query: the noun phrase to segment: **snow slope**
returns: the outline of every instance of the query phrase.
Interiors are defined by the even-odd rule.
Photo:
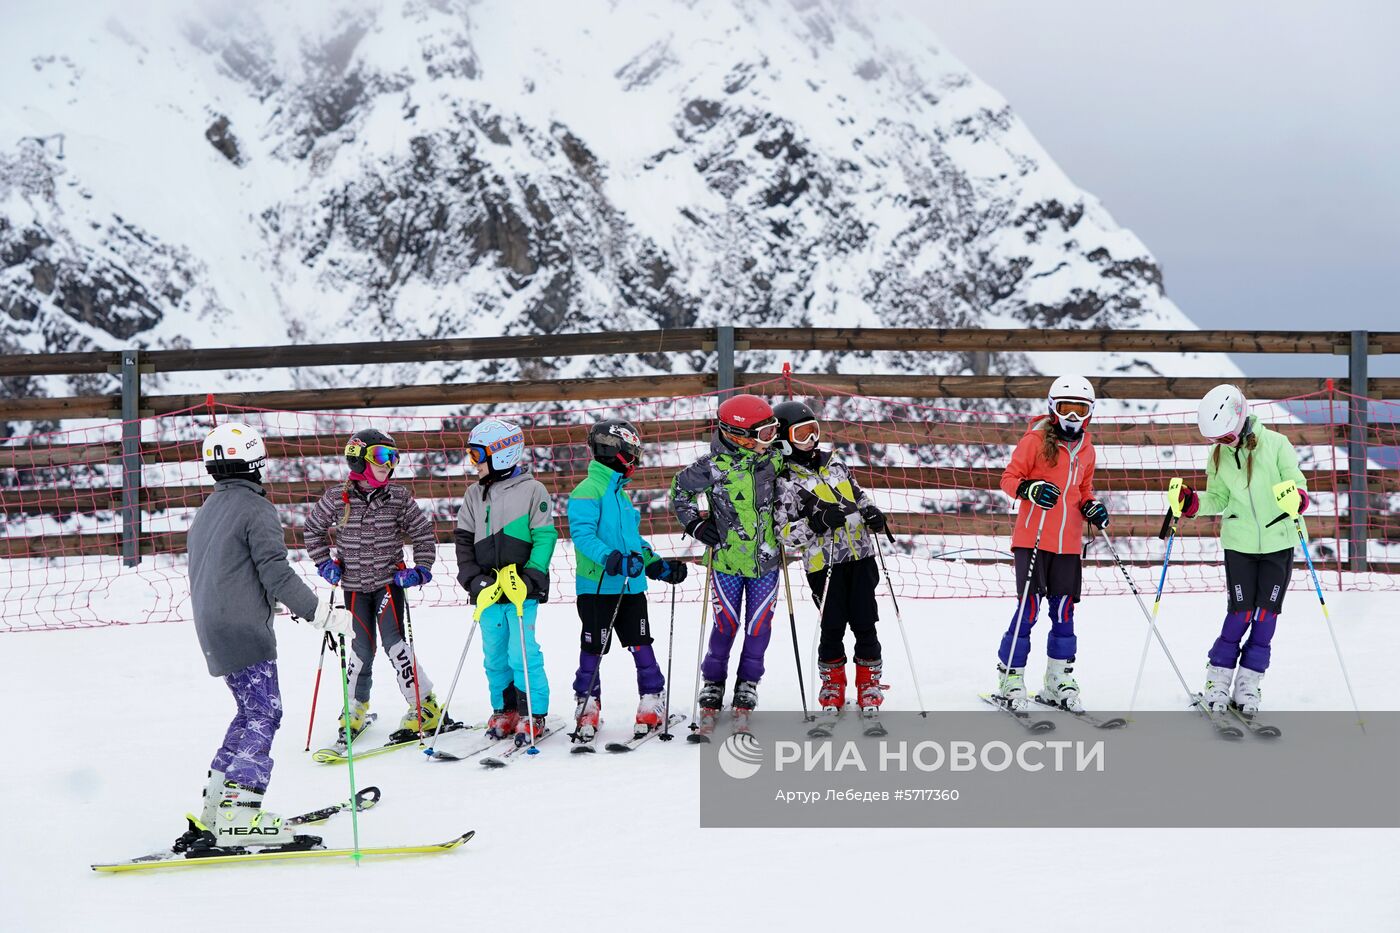
[[[430,764],[411,751],[361,763],[358,780],[382,786],[385,801],[361,820],[365,844],[439,840],[474,827],[478,838],[454,854],[410,861],[252,866],[144,876],[94,876],[90,861],[134,855],[169,843],[198,801],[206,767],[233,709],[223,685],[206,675],[192,629],[185,624],[11,636],[0,642],[0,709],[5,715],[7,837],[0,849],[0,929],[25,933],[223,928],[232,913],[257,930],[396,930],[434,925],[535,930],[895,929],[998,930],[1065,923],[1081,930],[1179,931],[1210,917],[1260,930],[1395,929],[1400,903],[1393,870],[1400,853],[1396,831],[1021,830],[783,831],[698,830],[696,748],[654,742],[630,757],[571,757],[555,739],[537,757],[501,773],[470,764]],[[1004,600],[943,600],[903,604],[927,702],[936,709],[975,709],[975,693],[991,685],[994,644],[1010,609]],[[347,772],[312,764],[302,751],[318,642],[312,631],[278,621],[286,715],[274,749],[278,762],[269,802],[284,813],[342,798]],[[1266,687],[1272,708],[1349,708],[1330,642],[1309,592],[1291,594]],[[1127,599],[1101,598],[1081,605],[1079,673],[1090,704],[1126,705],[1143,628]],[[1394,709],[1391,660],[1400,647],[1390,596],[1336,593],[1330,603],[1362,706]],[[1193,679],[1218,622],[1218,597],[1171,595],[1161,611],[1166,638]],[[460,609],[418,612],[414,626],[424,664],[445,690],[467,629]],[[539,623],[558,712],[565,709],[578,635],[572,606],[549,606]],[[634,695],[629,661],[617,653],[604,664],[606,735],[627,732]],[[794,677],[784,631],[771,645],[762,701],[767,707],[796,706]],[[914,696],[892,621],[883,622],[892,708],[910,709]],[[676,622],[676,695],[690,695],[696,627],[694,605]],[[1177,708],[1180,691],[1155,648],[1143,690],[1142,708]],[[475,720],[484,714],[480,654],[474,648],[453,710]],[[396,717],[402,705],[381,663],[373,701],[383,716]],[[329,736],[337,685],[328,664],[316,736]],[[799,606],[800,640],[806,652],[816,613]],[[653,618],[664,654],[665,603],[653,596]],[[332,845],[349,842],[349,822],[324,827]]]

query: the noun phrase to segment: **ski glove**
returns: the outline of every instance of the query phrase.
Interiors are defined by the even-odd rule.
[[[519,568],[519,574],[526,586],[526,598],[535,600],[542,603],[547,597],[549,579],[548,574],[527,566]]]
[[[713,519],[696,519],[686,527],[686,533],[698,540],[703,544],[711,548],[719,547],[723,540]]]
[[[1018,498],[1023,498],[1044,509],[1052,509],[1058,501],[1062,491],[1057,486],[1047,481],[1026,479],[1021,481],[1017,491]]]
[[[352,620],[350,614],[342,607],[334,606],[329,598],[319,602],[313,615],[309,622],[312,626],[335,635],[350,637],[352,629]]]
[[[1300,488],[1299,487],[1298,492],[1300,496],[1300,501],[1298,511],[1300,515],[1307,510],[1310,503],[1310,500],[1307,491]]]
[[[432,575],[428,568],[421,565],[411,569],[404,569],[396,571],[393,577],[394,584],[402,588],[421,586],[431,581]]]
[[[342,568],[338,561],[333,559],[328,558],[317,565],[317,570],[320,576],[333,586],[338,585],[341,581],[343,574]]]
[[[808,519],[808,524],[818,535],[826,535],[846,525],[846,513],[839,504],[822,502],[811,509]]]
[[[688,575],[688,568],[686,562],[661,559],[654,562],[646,567],[646,576],[651,579],[665,582],[672,585],[676,585],[684,581]]]
[[[1081,504],[1080,509],[1081,513],[1087,522],[1101,529],[1107,529],[1109,522],[1109,513],[1104,503],[1097,499],[1091,499]]]
[[[1199,498],[1196,492],[1188,486],[1184,484],[1180,487],[1179,498],[1179,502],[1181,505],[1181,515],[1188,518],[1194,517],[1197,513],[1199,508]]]
[[[872,504],[860,508],[860,514],[866,526],[872,533],[877,534],[883,533],[887,527],[887,520],[883,512]]]
[[[495,582],[493,576],[482,574],[476,577],[468,584],[467,588],[473,603],[481,593]]]
[[[624,575],[630,578],[640,577],[644,570],[644,562],[642,557],[634,551],[625,555],[621,551],[614,550],[605,558],[604,567],[606,574],[615,576]]]

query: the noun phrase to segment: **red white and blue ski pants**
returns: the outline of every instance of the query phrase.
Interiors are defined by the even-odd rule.
[[[706,655],[702,664],[702,674],[704,681],[726,681],[731,650],[742,624],[745,635],[737,672],[738,681],[759,681],[764,673],[764,657],[772,632],[777,592],[778,571],[774,570],[755,578],[714,572],[711,596],[714,620]]]

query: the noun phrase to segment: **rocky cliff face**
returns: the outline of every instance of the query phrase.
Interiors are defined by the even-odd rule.
[[[1164,295],[1161,272],[1144,246],[1063,175],[1006,105],[917,25],[863,4],[816,0],[554,4],[548,10],[499,0],[406,0],[372,5],[242,4],[209,12],[174,4],[102,21],[80,8],[35,7],[16,20],[22,51],[0,64],[8,102],[0,105],[0,344],[6,351],[463,336],[705,325],[1142,327],[1192,326]],[[494,364],[434,364],[394,375],[412,381],[531,375],[528,361]],[[844,369],[971,371],[964,356],[892,355],[842,364]],[[551,371],[560,375],[708,365],[701,358],[573,361]],[[343,383],[346,373],[305,375]],[[832,366],[815,355],[797,366]],[[55,382],[25,391],[72,389]]]

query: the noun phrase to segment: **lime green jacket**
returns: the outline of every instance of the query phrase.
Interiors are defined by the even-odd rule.
[[[1255,450],[1213,447],[1206,463],[1206,489],[1200,496],[1199,515],[1222,515],[1221,543],[1225,549],[1250,554],[1265,554],[1289,549],[1298,544],[1298,534],[1292,521],[1286,518],[1270,526],[1270,522],[1282,514],[1272,492],[1274,485],[1290,479],[1300,489],[1306,489],[1304,476],[1298,466],[1297,454],[1287,438],[1257,421],[1250,415],[1256,440]],[[1251,481],[1246,483],[1251,459],[1253,463]]]

